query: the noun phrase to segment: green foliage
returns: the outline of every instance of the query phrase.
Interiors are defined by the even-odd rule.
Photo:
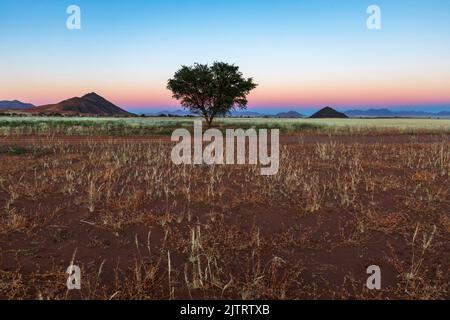
[[[209,127],[216,116],[224,116],[234,109],[245,109],[247,106],[247,96],[257,85],[254,83],[252,78],[244,78],[242,74],[237,66],[221,62],[216,62],[211,66],[200,64],[195,64],[192,66],[182,66],[168,82],[167,88],[172,91],[174,98],[180,100],[183,107],[193,113],[204,117]]]

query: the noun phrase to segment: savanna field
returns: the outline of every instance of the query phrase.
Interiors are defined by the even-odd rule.
[[[258,166],[250,165],[197,166],[172,164],[170,153],[174,144],[169,136],[176,127],[191,128],[193,120],[189,118],[90,118],[0,117],[0,299],[310,299],[450,299],[450,120],[412,119],[329,119],[218,119],[217,128],[280,128],[280,163],[278,175],[261,176]],[[72,263],[80,266],[82,273],[82,289],[69,291],[66,286],[66,269]],[[371,265],[381,266],[382,290],[368,290],[366,268]]]

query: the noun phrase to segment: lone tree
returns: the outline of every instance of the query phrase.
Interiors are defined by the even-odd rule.
[[[169,80],[167,88],[172,91],[173,97],[181,101],[181,105],[195,114],[200,115],[205,118],[208,126],[211,126],[213,119],[217,116],[222,116],[227,114],[236,109],[246,109],[248,101],[246,97],[252,89],[256,88],[257,84],[254,83],[252,78],[244,78],[242,74],[237,66],[221,62],[216,62],[211,66],[196,63],[192,66],[184,66],[176,72],[173,78]]]

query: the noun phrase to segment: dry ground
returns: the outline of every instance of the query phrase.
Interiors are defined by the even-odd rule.
[[[0,142],[0,299],[158,299],[185,298],[288,299],[347,298],[370,299],[396,298],[409,299],[450,299],[450,293],[450,135],[380,135],[368,133],[360,136],[294,135],[282,136],[280,172],[272,177],[259,176],[259,168],[249,166],[174,166],[170,159],[171,145],[167,138],[49,137],[3,137]],[[67,291],[65,271],[72,261],[82,269],[82,291]],[[369,291],[366,287],[366,268],[371,264],[380,265],[382,273],[382,291]]]

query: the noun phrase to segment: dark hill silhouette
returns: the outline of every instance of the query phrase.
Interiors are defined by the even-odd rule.
[[[101,116],[131,116],[133,115],[110,102],[97,94],[93,92],[80,97],[76,97],[62,101],[56,104],[45,105],[34,108],[28,111],[31,113],[43,114],[78,115]]]
[[[281,112],[276,114],[275,117],[278,118],[301,118],[305,117],[305,116],[295,111],[289,111],[287,112]]]
[[[353,110],[349,110],[344,112],[347,116],[352,117],[383,118],[429,118],[450,117],[450,111],[432,112],[425,111],[403,110],[399,110],[393,111],[383,108],[385,109],[378,109],[358,110],[360,109]]]
[[[348,118],[348,116],[343,113],[337,111],[332,108],[328,107],[325,107],[311,116],[310,118]]]
[[[8,109],[17,110],[21,110],[30,109],[34,107],[34,105],[29,103],[24,103],[20,101],[16,100],[11,101],[3,100],[4,101],[0,101],[0,109],[3,110]]]

